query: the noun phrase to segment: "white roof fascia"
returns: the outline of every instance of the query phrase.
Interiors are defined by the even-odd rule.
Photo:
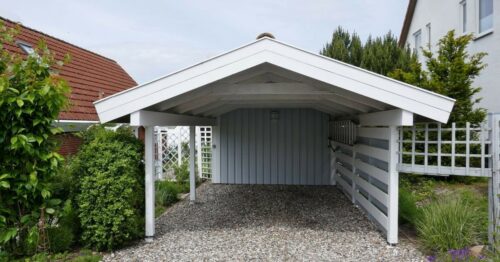
[[[262,38],[252,43],[224,54],[142,85],[121,92],[95,102],[96,109],[102,122],[107,122],[143,109],[237,73],[264,63],[268,63],[344,89],[419,115],[441,122],[447,122],[455,100],[417,87],[332,59],[305,51],[269,38]]]

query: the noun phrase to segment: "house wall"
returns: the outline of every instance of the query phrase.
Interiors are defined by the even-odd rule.
[[[56,136],[59,141],[60,145],[59,144],[59,149],[58,151],[61,155],[66,156],[72,155],[77,153],[82,142],[83,142],[81,138],[74,135],[75,134],[69,133],[64,133]]]
[[[414,34],[420,29],[422,33],[422,46],[427,46],[428,40],[427,24],[431,24],[431,50],[435,51],[438,42],[448,31],[453,30],[459,34],[462,32],[461,27],[461,19],[460,0],[418,0],[408,34],[406,44],[413,48],[415,47]],[[484,69],[479,77],[475,80],[474,85],[483,88],[478,97],[483,98],[479,106],[486,108],[489,112],[496,113],[500,113],[500,103],[497,102],[500,95],[500,34],[498,31],[500,28],[500,0],[493,0],[493,32],[473,40],[469,47],[469,53],[486,52],[489,54],[485,57],[484,62],[489,65]],[[467,0],[467,24],[466,22],[467,33],[471,33],[478,37],[478,0]],[[420,56],[421,63],[423,61],[422,55]]]
[[[216,147],[219,151],[216,158],[220,162],[215,164],[217,170],[214,175],[213,183],[242,184],[282,184],[305,185],[330,185],[330,149],[328,148],[329,118],[327,114],[311,109],[240,109],[220,116],[220,125],[214,132]],[[272,111],[277,112],[276,119],[271,119]]]

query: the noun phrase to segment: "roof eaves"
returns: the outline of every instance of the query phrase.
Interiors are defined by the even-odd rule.
[[[407,37],[413,17],[416,6],[417,0],[410,0],[408,6],[403,25],[399,39],[399,45],[403,48],[406,42],[407,38]]]

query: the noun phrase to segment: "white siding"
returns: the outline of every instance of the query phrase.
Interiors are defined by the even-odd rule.
[[[307,185],[330,185],[330,154],[328,143],[329,118],[327,114],[311,109],[281,109],[277,110],[265,109],[240,109],[220,116],[219,136],[220,146],[217,146],[220,151],[220,178],[213,183],[242,184],[284,184]],[[271,111],[279,111],[279,119],[271,120]]]
[[[474,85],[482,87],[479,97],[483,98],[479,106],[486,108],[489,112],[496,113],[500,113],[500,103],[497,102],[500,95],[499,87],[500,79],[500,32],[500,1],[493,0],[493,33],[474,40],[469,47],[469,51],[474,53],[479,52],[487,52],[488,54],[483,61],[489,65],[482,72],[480,76],[474,81]],[[435,47],[440,39],[449,31],[454,29],[459,35],[462,31],[461,0],[418,0],[415,11],[408,33],[406,43],[412,48],[414,48],[414,39],[413,34],[419,30],[425,31],[426,25],[430,23],[432,28],[431,30],[432,52],[436,51]],[[466,0],[467,6],[467,33],[472,33],[477,35],[478,29],[478,0]],[[423,63],[423,57],[419,58]],[[422,43],[426,44],[427,40]]]

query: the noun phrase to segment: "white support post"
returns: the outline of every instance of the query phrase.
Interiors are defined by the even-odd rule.
[[[398,156],[397,152],[398,148],[398,132],[396,126],[390,126],[389,129],[390,134],[389,145],[389,151],[388,174],[389,172],[388,191],[389,200],[388,207],[388,211],[387,242],[390,244],[398,244],[398,211],[399,189],[399,173],[397,168]]]
[[[195,150],[195,134],[196,134],[195,130],[195,126],[190,126],[190,137],[189,141],[190,159],[189,157],[190,164],[189,162],[190,170],[190,201],[193,202],[196,200],[196,190],[195,171],[196,173],[195,164],[195,157],[196,159]]]
[[[352,162],[350,163],[352,168],[352,176],[351,180],[352,186],[352,196],[351,194],[353,204],[356,204],[356,192],[358,192],[356,186],[356,178],[358,175],[356,169],[355,161],[356,159],[356,147],[357,146],[353,145],[352,150]]]
[[[220,183],[220,150],[219,152],[220,144],[220,116],[217,120],[217,125],[212,127],[212,157],[211,161],[212,173],[212,183]]]
[[[336,185],[336,175],[337,171],[336,166],[337,159],[336,158],[336,153],[332,150],[334,150],[332,147],[331,154],[331,159],[330,168],[331,172],[330,177],[330,184],[332,185]]]
[[[147,240],[152,240],[155,233],[155,189],[154,160],[154,126],[146,126],[145,129],[145,188],[145,234]]]

